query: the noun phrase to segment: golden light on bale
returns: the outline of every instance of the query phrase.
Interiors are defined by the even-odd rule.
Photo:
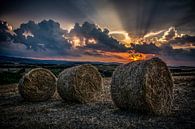
[[[54,93],[56,89],[56,80],[57,80],[54,74],[50,71],[46,69],[40,68],[36,68],[34,69],[33,69],[27,73],[20,79],[18,87],[19,91],[19,92],[24,99],[30,101],[44,101],[50,98]]]
[[[160,115],[160,114],[165,115],[169,114],[171,111],[172,102],[173,84],[172,78],[167,66],[161,59],[157,58],[154,58],[149,60],[137,61],[122,65],[117,68],[113,74],[112,78],[111,87],[111,92],[112,98],[116,106],[122,109],[125,109],[133,111],[144,111]]]
[[[102,88],[102,78],[100,74],[97,69],[94,66],[87,64],[83,65],[81,65],[74,67],[66,69],[62,72],[60,74],[58,78],[57,85],[57,89],[60,96],[66,101],[72,101],[81,103],[85,103],[95,101],[97,96],[98,96]]]

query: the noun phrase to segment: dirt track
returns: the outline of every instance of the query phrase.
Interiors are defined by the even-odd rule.
[[[169,128],[174,129],[189,129],[195,127],[195,97],[194,93],[195,89],[194,85],[195,83],[195,78],[191,76],[184,76],[182,77],[178,76],[174,77],[175,81],[174,91],[175,97],[173,110],[173,114],[170,116],[154,116],[137,112],[128,112],[122,111],[115,107],[111,100],[109,92],[110,86],[110,78],[104,78],[104,90],[101,96],[96,103],[84,104],[79,104],[63,102],[57,93],[48,101],[44,102],[40,102],[34,103],[26,102],[22,99],[18,93],[17,88],[17,84],[7,85],[0,86],[0,128],[28,128],[32,129],[39,128],[72,128],[93,128],[104,129],[116,128],[114,129],[122,128],[151,129],[165,129]]]

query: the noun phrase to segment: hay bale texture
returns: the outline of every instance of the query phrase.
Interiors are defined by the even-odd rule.
[[[116,106],[117,106],[122,109],[125,109],[133,111],[144,111],[160,115],[160,114],[164,114],[165,115],[170,113],[171,111],[172,99],[173,87],[173,83],[172,78],[167,66],[166,65],[161,59],[157,58],[153,58],[153,59],[141,61],[132,62],[127,64],[122,65],[117,68],[113,74],[112,78],[111,87],[111,92],[112,98]]]
[[[84,64],[86,65],[81,65],[66,69],[62,72],[60,74],[58,78],[57,85],[57,89],[60,96],[66,101],[71,101],[75,102],[84,103],[95,101],[97,96],[98,96],[102,88],[102,78],[96,67],[93,66],[88,64]]]
[[[56,89],[56,80],[57,80],[54,74],[50,71],[46,69],[40,68],[36,68],[34,69],[33,69],[27,73],[20,79],[18,87],[19,91],[19,92],[23,98],[29,101],[44,101],[50,98],[54,93]]]

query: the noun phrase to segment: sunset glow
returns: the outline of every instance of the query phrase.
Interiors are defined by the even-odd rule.
[[[112,31],[108,34],[110,35],[111,35],[111,36],[115,34],[119,34],[124,36],[124,39],[120,40],[126,47],[130,47],[130,43],[132,42],[130,37],[129,36],[127,32],[123,31]],[[114,35],[113,38],[116,38],[117,39]]]
[[[71,42],[74,48],[75,48],[82,45],[81,42],[80,38],[79,38],[75,36],[75,37],[72,38]]]
[[[47,2],[35,0],[34,1],[22,2],[17,1],[17,4],[7,1],[2,2],[0,21],[0,55],[5,56],[29,57],[42,59],[47,58],[84,61],[90,61],[121,62],[123,63],[140,60],[145,60],[156,56],[173,65],[180,65],[178,64],[173,64],[178,61],[180,64],[193,65],[195,64],[194,58],[195,46],[194,5],[194,0],[181,1],[183,2],[172,0],[167,1],[149,0],[150,1],[138,0],[123,1],[117,0],[100,0],[96,1],[92,0],[78,0],[74,1],[70,0],[56,1],[47,0]]]
[[[33,37],[35,36],[29,31],[25,31],[22,35],[27,39],[28,36]]]
[[[96,40],[92,38],[88,39],[87,39],[84,37],[79,37],[75,36],[71,38],[68,38],[70,42],[73,46],[75,48],[79,47],[83,47],[87,45],[88,44],[95,44],[98,42]]]
[[[136,52],[132,50],[130,51],[128,51],[129,56],[129,60],[132,61],[144,60],[148,60],[147,59],[157,56],[154,54],[147,54]]]

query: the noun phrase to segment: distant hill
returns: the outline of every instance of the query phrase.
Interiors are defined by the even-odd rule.
[[[33,59],[27,58],[17,57],[1,56],[0,57],[0,64],[60,64],[58,65],[63,64],[69,65],[78,64],[121,64],[119,63],[113,62],[109,63],[105,62],[90,62],[74,61],[70,61],[54,60],[45,60]]]

